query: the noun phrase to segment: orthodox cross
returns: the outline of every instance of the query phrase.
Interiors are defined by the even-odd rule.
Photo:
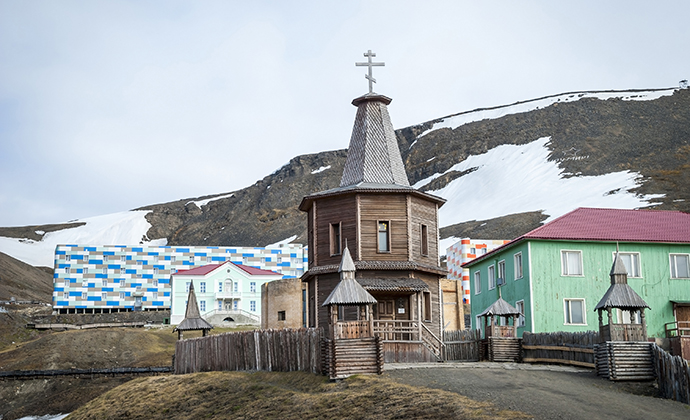
[[[372,66],[385,66],[385,63],[381,62],[372,62],[372,57],[376,57],[376,54],[369,50],[367,51],[369,52],[362,54],[368,58],[368,62],[363,63],[361,62],[356,62],[355,65],[358,66],[368,66],[368,75],[365,75],[365,77],[369,82],[369,93],[373,93],[373,84],[376,80],[372,75]]]

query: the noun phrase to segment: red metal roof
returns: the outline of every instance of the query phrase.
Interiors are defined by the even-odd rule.
[[[278,273],[277,273],[273,271],[261,269],[249,266],[238,264],[232,263],[236,266],[251,275],[282,275]]]
[[[624,241],[639,242],[690,243],[690,214],[677,211],[609,209],[593,208],[579,208],[523,235],[526,238],[568,240]]]
[[[187,270],[178,270],[175,274],[182,274],[188,276],[204,276],[210,273],[216,269],[222,266],[227,263],[215,264],[210,264],[194,268]],[[282,275],[273,271],[261,269],[231,262],[229,263],[234,265],[250,275]]]
[[[461,265],[465,267],[481,261],[494,254],[525,240],[534,239],[559,240],[597,241],[641,242],[678,243],[690,243],[690,214],[677,211],[646,210],[605,209],[599,208],[578,208],[507,243],[480,257]]]

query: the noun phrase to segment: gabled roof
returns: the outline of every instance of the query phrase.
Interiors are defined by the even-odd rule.
[[[282,277],[281,274],[271,271],[248,266],[227,261],[227,262],[219,264],[209,264],[186,270],[180,270],[172,275],[197,276],[205,276],[226,264],[231,264],[250,275],[278,275]]]
[[[690,243],[690,214],[677,211],[646,210],[605,209],[597,208],[578,208],[529,232],[510,242],[461,266],[469,267],[491,256],[526,240],[534,239],[541,240],[567,240],[580,241],[629,242],[684,243]]]

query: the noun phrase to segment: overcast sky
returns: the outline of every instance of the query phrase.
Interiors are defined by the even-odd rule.
[[[237,190],[254,183],[298,155],[347,148],[356,109],[349,102],[367,91],[366,69],[354,66],[370,48],[386,66],[374,68],[375,90],[394,99],[389,108],[396,129],[460,112],[570,91],[672,87],[690,76],[690,26],[687,21],[690,5],[683,1],[610,1],[606,2],[504,1],[18,1],[0,0],[0,227],[54,223],[127,210],[141,206]]]

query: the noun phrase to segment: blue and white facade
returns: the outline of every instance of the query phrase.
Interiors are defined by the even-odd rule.
[[[171,293],[170,276],[179,270],[186,270],[209,264],[217,264],[229,261],[251,267],[277,272],[284,278],[298,278],[307,270],[308,255],[304,246],[299,244],[286,244],[273,247],[244,247],[102,246],[58,245],[55,250],[53,308],[61,313],[101,313],[140,310],[166,310],[171,308]]]

